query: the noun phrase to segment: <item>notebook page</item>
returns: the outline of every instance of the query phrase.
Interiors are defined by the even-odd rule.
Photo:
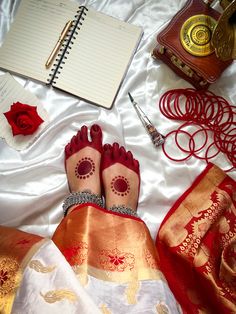
[[[89,101],[107,108],[111,107],[129,63],[135,49],[139,41],[142,32],[140,27],[123,22],[89,8],[89,9],[70,52],[56,83],[56,87],[67,91]]]
[[[63,28],[68,20],[73,20],[79,5],[72,3],[67,0],[22,0],[14,21],[0,49],[0,67],[24,76],[29,77],[44,82],[46,82],[51,69],[52,68],[46,69],[45,64],[60,35]]]

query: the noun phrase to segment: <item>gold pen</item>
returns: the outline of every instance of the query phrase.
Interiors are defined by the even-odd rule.
[[[64,40],[66,35],[70,28],[72,24],[72,20],[68,21],[63,29],[59,38],[48,59],[45,65],[46,68],[49,68],[51,65],[60,47]]]

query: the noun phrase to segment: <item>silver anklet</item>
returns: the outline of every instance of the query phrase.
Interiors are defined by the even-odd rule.
[[[91,193],[92,192],[85,190],[87,191],[78,192],[74,192],[69,195],[65,200],[63,204],[63,209],[64,217],[66,216],[69,209],[72,205],[82,204],[87,203],[93,203],[101,207],[104,207],[104,202],[102,198],[102,197],[97,194]]]
[[[107,210],[111,211],[123,214],[132,216],[137,217],[138,217],[137,213],[135,212],[137,211],[135,211],[130,208],[123,205],[114,205]]]

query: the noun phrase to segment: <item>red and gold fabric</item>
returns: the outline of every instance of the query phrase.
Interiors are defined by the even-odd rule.
[[[206,168],[187,191],[180,197],[170,210],[162,223],[157,236],[156,243],[159,256],[160,268],[164,274],[172,291],[182,308],[183,312],[189,314],[206,313],[219,313],[223,314],[236,313],[236,182],[224,172],[216,166],[212,164],[208,164]]]
[[[63,254],[76,273],[84,276],[89,275],[105,281],[122,282],[126,282],[150,279],[160,279],[162,276],[157,265],[157,255],[154,243],[146,226],[142,220],[138,218],[126,215],[114,213],[101,208],[92,204],[83,204],[76,207],[70,214],[65,217],[56,230],[52,239]]]
[[[6,314],[11,313],[11,309],[13,304],[16,292],[20,285],[24,268],[28,261],[37,249],[39,244],[42,239],[40,236],[34,235],[20,231],[16,229],[0,226],[0,313]]]

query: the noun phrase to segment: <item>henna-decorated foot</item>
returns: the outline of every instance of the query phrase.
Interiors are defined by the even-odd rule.
[[[101,128],[97,125],[93,125],[90,130],[91,142],[88,138],[88,128],[84,125],[65,147],[65,165],[69,187],[71,192],[80,192],[88,190],[95,194],[101,195],[100,167],[102,148],[102,133]]]
[[[133,154],[129,151],[127,153],[123,146],[119,147],[119,143],[115,143],[111,146],[110,144],[105,144],[103,148],[102,161],[101,165],[103,185],[104,186],[106,202],[106,208],[108,209],[114,206],[123,206],[131,209],[136,212],[137,207],[139,192],[140,181],[139,166],[139,162],[133,158]]]

